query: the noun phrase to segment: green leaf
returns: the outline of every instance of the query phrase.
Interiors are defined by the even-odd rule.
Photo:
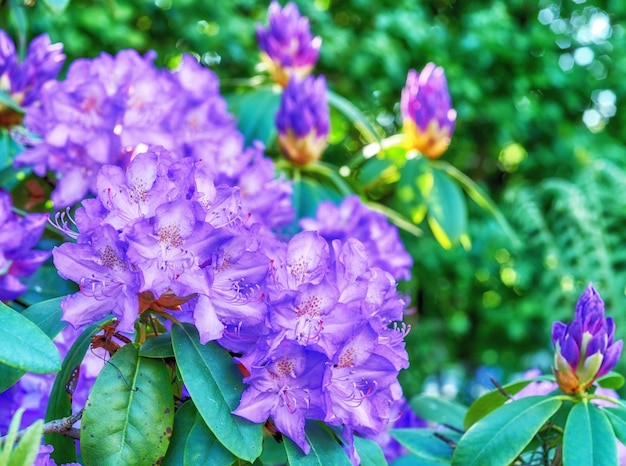
[[[596,381],[599,386],[604,388],[616,390],[620,389],[624,384],[625,380],[623,376],[615,371],[611,371],[598,379]]]
[[[373,441],[361,437],[355,436],[354,439],[354,444],[361,460],[361,466],[377,466],[385,464],[385,456],[379,444]]]
[[[20,296],[20,301],[32,305],[58,297],[62,299],[68,295],[78,291],[72,281],[62,279],[53,265],[46,265],[41,267],[32,275],[22,280],[28,289],[24,294]]]
[[[21,114],[24,113],[24,109],[14,101],[8,93],[0,88],[0,106],[6,107],[11,109]]]
[[[15,442],[24,410],[24,407],[19,407],[11,419],[7,433],[4,438],[4,442],[0,444],[0,465],[6,465],[10,458]]]
[[[427,216],[427,221],[435,237],[441,246],[447,249],[452,248],[466,231],[467,225],[467,207],[462,191],[456,183],[454,183],[446,173],[437,169],[432,170],[433,178],[433,184],[431,189],[425,197],[426,204],[428,209]]]
[[[207,426],[194,404],[190,399],[182,405],[175,414],[174,422],[173,435],[162,466],[193,466],[203,464],[210,464],[214,466],[230,466],[236,459],[230,452],[221,445]]]
[[[417,395],[410,400],[410,405],[414,412],[420,417],[426,420],[439,424],[446,424],[461,429],[463,425],[463,420],[467,411],[467,407],[451,400],[428,395]]]
[[[38,326],[22,315],[4,304],[0,302],[0,362],[20,370],[38,373],[47,373],[57,371],[61,368],[61,360],[58,350],[52,341]]]
[[[408,454],[394,460],[390,465],[393,466],[440,466],[442,463],[438,460],[431,460],[412,454]],[[448,462],[443,464],[449,464],[449,460]]]
[[[453,454],[452,465],[465,466],[499,466],[511,463],[531,441],[536,434],[559,408],[563,402],[557,398],[542,396],[531,396],[510,402],[492,412],[473,425],[463,436],[459,442]]]
[[[97,333],[100,329],[100,325],[105,319],[86,328],[73,344],[65,357],[60,371],[57,375],[52,389],[46,413],[46,421],[50,421],[64,418],[72,414],[72,410],[70,398],[66,390],[66,385],[76,367],[80,366],[85,355],[91,344],[91,337]],[[75,441],[72,438],[55,434],[45,434],[44,439],[45,443],[53,446],[54,450],[50,456],[59,464],[72,463],[77,461]]]
[[[288,458],[288,464],[291,466],[329,466],[327,465],[339,466],[343,465],[350,466],[351,462],[343,449],[337,441],[334,436],[316,422],[312,421],[308,421],[305,427],[306,439],[311,447],[310,453],[306,456],[297,445],[287,437],[283,436],[284,447]]]
[[[153,464],[161,461],[168,448],[174,420],[174,407],[168,371],[162,362],[154,359],[139,357],[139,344],[133,343],[125,345],[114,354],[98,376],[90,393],[81,422],[80,446],[83,459],[87,465]]]
[[[25,371],[8,366],[0,363],[0,393],[5,391],[16,383],[25,373]]]
[[[380,138],[376,130],[372,124],[357,107],[348,100],[330,90],[328,92],[328,100],[329,106],[334,108],[341,112],[354,126],[361,134],[368,143],[378,142]]]
[[[170,333],[164,333],[157,336],[147,339],[144,344],[140,348],[139,355],[143,357],[156,358],[169,358],[174,357],[174,353],[172,345]]]
[[[60,14],[63,13],[68,6],[70,2],[69,0],[43,0],[44,3],[49,7],[52,12],[56,14]]]
[[[8,466],[20,466],[33,464],[39,450],[43,433],[43,420],[40,419],[27,428],[11,455]]]
[[[67,324],[61,320],[62,316],[61,302],[65,297],[63,296],[36,303],[24,310],[21,314],[37,325],[49,338],[54,339],[58,333],[62,331]]]
[[[408,428],[406,429],[394,429],[390,430],[391,436],[395,439],[416,457],[423,461],[434,464],[449,464],[452,453],[452,448],[443,440],[435,436],[435,432],[442,435],[447,435],[447,431],[436,430],[432,429]],[[457,438],[457,434],[452,437]]]
[[[617,408],[604,408],[603,411],[611,423],[612,424],[615,435],[622,443],[626,443],[626,408],[622,407]]]
[[[324,185],[313,179],[309,178],[301,178],[294,180],[293,185],[292,204],[296,211],[296,223],[299,218],[308,217],[315,217],[319,203],[323,201],[330,201],[338,204],[342,198],[340,194],[333,189]]]
[[[491,412],[504,404],[509,398],[504,395],[500,390],[494,389],[474,401],[468,410],[464,420],[464,428],[468,429],[476,422]],[[514,395],[519,392],[531,383],[542,381],[554,381],[554,376],[548,375],[516,381],[503,386],[504,391],[510,395]]]
[[[246,145],[250,145],[255,139],[263,142],[266,146],[270,144],[276,133],[275,124],[275,114],[280,104],[281,94],[277,86],[259,88],[248,92],[228,96],[227,99],[229,109],[238,119],[238,128],[244,136],[246,141]]]
[[[244,389],[242,375],[227,352],[212,342],[202,346],[196,328],[188,323],[181,326],[172,326],[172,342],[175,355],[181,375],[190,395],[208,427],[222,444],[237,457],[252,462],[262,453],[262,425],[252,423],[231,413],[238,405]]]
[[[571,410],[566,422],[563,440],[563,466],[570,466],[581,465],[610,466],[618,464],[617,444],[611,423],[603,411],[594,404],[586,400],[576,404]]]

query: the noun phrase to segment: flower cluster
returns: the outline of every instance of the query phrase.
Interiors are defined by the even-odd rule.
[[[0,91],[5,92],[12,101],[18,106],[27,107],[38,101],[41,88],[48,81],[56,78],[64,62],[65,57],[62,52],[62,44],[51,44],[49,37],[45,34],[37,37],[30,43],[24,60],[20,64],[13,40],[4,31],[0,29]],[[0,127],[10,127],[21,123],[22,119],[21,113],[0,102]]]
[[[405,135],[405,144],[407,148],[417,150],[427,157],[432,158],[439,158],[448,147],[455,126],[456,118],[456,112],[452,107],[451,100],[443,68],[439,67],[432,63],[428,63],[420,73],[410,69],[401,97],[401,110]]]
[[[46,216],[42,214],[31,214],[21,217],[12,211],[13,206],[10,194],[0,189],[0,300],[11,300],[16,298],[26,291],[26,286],[19,280],[33,274],[50,255],[49,251],[33,249],[39,241],[43,232],[46,222]]]
[[[292,76],[304,77],[309,74],[318,60],[321,43],[321,37],[312,37],[308,18],[301,16],[297,7],[294,3],[288,3],[282,9],[277,1],[272,1],[269,7],[268,18],[269,25],[266,29],[257,24],[257,41],[262,52],[262,59],[275,81],[285,87]]]
[[[365,246],[371,266],[376,266],[390,273],[397,280],[406,280],[410,279],[413,262],[412,258],[407,252],[402,242],[397,228],[389,223],[385,216],[368,208],[358,197],[353,195],[345,198],[339,206],[327,201],[321,203],[318,207],[315,219],[309,218],[300,219],[299,225],[305,230],[317,231],[329,241],[336,239],[344,241],[351,237],[360,240]]]
[[[213,72],[203,67],[192,56],[183,56],[179,68],[173,71],[158,69],[152,64],[155,56],[152,52],[141,57],[135,50],[123,50],[113,57],[105,53],[94,59],[73,61],[63,82],[48,82],[41,90],[41,105],[26,113],[25,123],[30,130],[42,136],[43,142],[17,156],[17,166],[32,166],[37,175],[44,176],[47,170],[55,172],[59,181],[51,197],[57,208],[75,204],[89,193],[94,194],[99,168],[108,163],[125,168],[135,150],[142,145],[160,145],[182,157],[189,157],[204,164],[217,184],[241,185],[244,209],[261,220],[266,219],[270,228],[283,225],[291,221],[293,214],[289,201],[291,186],[282,180],[276,180],[272,161],[263,157],[261,145],[244,148],[244,140],[219,91],[219,81]]]
[[[576,394],[584,392],[592,385],[595,380],[611,371],[619,359],[623,346],[623,340],[614,342],[614,336],[615,326],[612,318],[605,318],[604,311],[604,303],[593,286],[590,284],[577,302],[574,320],[570,325],[560,322],[554,322],[552,330],[552,339],[556,350],[553,369],[558,385],[565,393]]]
[[[241,405],[233,412],[254,422],[263,422],[271,418],[278,430],[290,437],[306,454],[310,451],[304,429],[306,419],[314,419],[344,427],[343,435],[350,446],[354,431],[364,435],[377,435],[394,415],[392,408],[403,394],[397,379],[399,370],[408,367],[408,357],[403,343],[408,327],[396,325],[402,319],[405,303],[398,295],[393,277],[377,267],[371,267],[364,244],[355,239],[327,241],[316,232],[306,231],[296,235],[286,244],[276,244],[265,250],[272,263],[267,288],[269,311],[268,326],[247,334],[248,346],[239,360],[249,375],[243,380],[250,386],[242,396]],[[228,349],[230,341],[224,343]]]

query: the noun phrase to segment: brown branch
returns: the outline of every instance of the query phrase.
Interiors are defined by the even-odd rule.
[[[47,422],[43,426],[43,434],[58,433],[76,439],[80,437],[80,430],[72,427],[76,422],[82,418],[83,411],[82,409],[77,413],[65,418],[60,419]],[[20,431],[16,434],[15,441],[19,441],[25,433],[28,428]],[[6,437],[0,438],[0,443],[6,442]]]

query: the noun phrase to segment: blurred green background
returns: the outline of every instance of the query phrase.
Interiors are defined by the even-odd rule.
[[[407,394],[436,390],[469,401],[488,372],[505,382],[512,374],[534,367],[549,371],[552,357],[551,322],[572,319],[576,300],[590,281],[606,301],[607,313],[616,320],[618,338],[626,336],[626,160],[624,147],[626,115],[618,110],[626,95],[625,2],[574,0],[511,1],[317,0],[295,2],[310,20],[313,33],[323,38],[321,56],[315,74],[324,74],[331,89],[356,105],[383,138],[400,129],[399,98],[409,68],[420,70],[429,60],[444,67],[458,118],[451,146],[442,157],[474,180],[492,198],[518,236],[517,243],[507,236],[492,216],[470,201],[468,231],[472,246],[443,249],[426,227],[421,237],[405,234],[406,245],[415,258],[414,279],[400,286],[410,295],[416,313],[407,317],[413,328],[407,340],[412,367],[400,375]],[[249,1],[203,2],[188,0],[73,0],[67,5],[58,0],[23,7],[9,0],[0,8],[14,38],[20,29],[29,39],[42,31],[64,44],[68,60],[131,48],[157,51],[159,66],[174,66],[182,52],[194,53],[220,76],[224,94],[233,93],[242,80],[259,74],[254,24],[265,24],[268,2]],[[358,155],[366,142],[349,122],[334,111],[331,142],[324,159],[340,167]],[[371,198],[385,204],[389,192],[374,186],[365,188]]]

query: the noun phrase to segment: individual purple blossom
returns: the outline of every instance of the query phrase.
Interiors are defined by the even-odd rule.
[[[272,1],[268,10],[268,27],[264,28],[258,24],[256,28],[257,41],[262,53],[262,60],[276,82],[285,87],[291,77],[296,76],[303,77],[309,74],[317,62],[321,45],[321,37],[312,37],[308,18],[301,16],[297,7],[294,3],[288,2],[283,9],[277,1]]]
[[[55,450],[52,445],[41,445],[38,452],[34,462],[32,466],[57,466],[56,461],[50,457],[51,453]],[[81,466],[80,463],[64,463],[60,466]]]
[[[330,128],[330,122],[326,82],[323,76],[316,78],[311,75],[304,78],[291,78],[282,94],[280,106],[276,114],[275,120],[278,131],[278,141],[282,150],[289,159],[296,164],[305,165],[313,161],[319,160],[328,143],[328,136]]]
[[[455,127],[456,111],[453,109],[444,70],[433,63],[428,63],[420,74],[412,69],[408,73],[406,84],[402,91],[401,98],[401,110],[405,135],[405,144],[407,148],[417,150],[427,157],[432,158],[439,158],[449,145]]]
[[[26,214],[23,218],[12,211],[13,206],[10,194],[0,189],[0,300],[14,300],[26,291],[26,286],[19,280],[33,274],[50,255],[49,251],[33,249],[41,237],[46,224],[46,216],[42,214]]]
[[[401,240],[397,227],[389,223],[384,215],[373,210],[363,203],[358,196],[348,196],[338,206],[328,201],[322,202],[318,207],[315,218],[302,218],[298,224],[305,230],[317,231],[329,241],[336,239],[343,241],[350,237],[358,239],[364,244],[371,266],[376,266],[390,273],[397,280],[410,280],[413,260],[406,250]]]
[[[5,31],[0,30],[0,90],[6,93],[17,106],[28,107],[38,101],[41,87],[48,81],[56,78],[64,62],[65,57],[62,52],[62,44],[51,44],[49,37],[45,33],[33,39],[29,45],[26,56],[22,62],[18,62],[18,55],[12,40]],[[0,127],[9,127],[21,123],[22,115],[14,109],[0,104]]]
[[[559,387],[566,393],[577,394],[585,392],[595,380],[611,371],[617,363],[621,354],[623,346],[623,340],[614,342],[615,325],[613,319],[609,317],[605,318],[603,301],[593,286],[590,284],[577,302],[574,320],[570,325],[560,322],[554,322],[552,330],[552,338],[555,349],[554,365],[553,370]]]

